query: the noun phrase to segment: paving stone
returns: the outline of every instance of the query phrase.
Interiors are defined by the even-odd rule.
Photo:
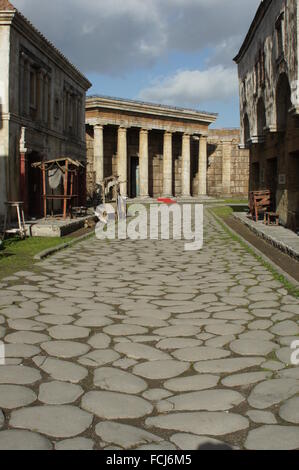
[[[4,366],[0,366],[0,384],[5,384],[26,385],[33,384],[41,379],[40,373],[35,369],[30,367],[24,366],[2,365]]]
[[[88,413],[74,406],[67,405],[55,406],[45,405],[31,408],[20,409],[12,412],[9,423],[11,427],[18,428],[22,428],[39,432],[56,438],[77,436],[87,430],[91,424],[93,417]]]
[[[293,321],[282,321],[284,322],[280,322],[273,326],[270,330],[272,333],[281,336],[299,335],[299,328],[298,324]]]
[[[263,409],[268,408],[274,405],[282,402],[286,400],[294,395],[299,392],[299,382],[295,380],[291,379],[274,379],[269,381],[263,382],[257,385],[253,390],[250,395],[248,399],[248,403],[253,407],[259,409]]]
[[[5,418],[3,413],[0,409],[0,430],[3,426],[5,421]]]
[[[106,317],[93,314],[85,314],[85,315],[75,322],[74,325],[81,327],[90,327],[97,328],[107,326],[112,324],[113,322],[112,320]]]
[[[142,394],[143,398],[150,401],[155,402],[159,401],[172,395],[173,394],[167,391],[168,390],[160,389],[151,389],[147,391],[146,391]]]
[[[133,368],[133,373],[142,377],[154,380],[158,380],[171,378],[176,377],[182,374],[189,369],[189,364],[173,360],[160,361],[158,360],[151,362],[146,362],[138,364]]]
[[[237,374],[226,377],[222,380],[222,384],[225,386],[230,387],[237,387],[249,385],[254,384],[258,382],[264,381],[267,378],[271,378],[273,374],[270,372],[251,372],[253,373],[249,373]]]
[[[111,340],[109,336],[103,333],[99,333],[94,335],[88,340],[88,344],[93,347],[91,348],[100,349],[104,349],[108,348],[111,342]]]
[[[97,424],[95,429],[96,433],[104,442],[114,444],[123,448],[124,449],[130,449],[134,447],[149,443],[158,443],[164,440],[163,439],[142,429],[118,423],[108,422],[104,422]]]
[[[299,428],[291,426],[267,425],[254,430],[250,431],[248,435],[247,439],[245,443],[245,448],[249,450],[294,450],[299,448]]]
[[[147,389],[147,383],[142,379],[122,370],[117,369],[115,368],[107,367],[105,368],[96,369],[94,373],[94,385],[102,390],[106,390],[119,392],[133,394],[137,394]]]
[[[184,361],[191,361],[189,362],[202,361],[215,359],[226,358],[232,354],[228,351],[221,349],[203,346],[199,347],[180,349],[171,353],[175,358]]]
[[[40,386],[38,400],[46,404],[53,405],[59,405],[72,403],[76,401],[84,392],[82,388],[78,385],[58,381],[49,382],[43,383]]]
[[[266,356],[275,349],[279,347],[274,343],[269,341],[265,341],[250,339],[238,339],[240,340],[233,341],[230,345],[230,349],[234,352],[240,355],[251,356],[264,355]]]
[[[299,424],[299,396],[292,398],[284,403],[281,407],[279,411],[279,414],[281,418],[290,423]]]
[[[171,404],[171,411],[198,411],[202,410],[207,411],[222,411],[229,410],[245,401],[245,399],[239,392],[228,390],[209,390],[205,391],[201,391],[183,394],[168,398],[165,402]]]
[[[160,328],[168,325],[166,321],[157,318],[147,317],[145,316],[141,318],[136,317],[134,318],[126,318],[123,322],[123,324],[135,325],[147,327],[152,328]]]
[[[76,326],[68,325],[57,325],[59,326],[54,326],[49,328],[48,331],[51,337],[55,339],[61,340],[76,339],[84,338],[88,337],[90,333],[90,329]]]
[[[269,360],[271,361],[267,361],[262,364],[261,365],[262,368],[267,370],[278,371],[285,368],[285,365],[282,363],[277,361],[271,360],[273,361]]]
[[[15,330],[32,331],[42,331],[46,329],[47,325],[43,323],[34,320],[26,319],[19,319],[15,320],[8,320],[8,324],[10,328]]]
[[[165,388],[174,392],[194,391],[201,390],[209,389],[214,387],[218,384],[219,380],[219,376],[211,375],[196,375],[192,376],[171,379],[165,382],[164,385]]]
[[[120,325],[113,325],[105,327],[103,330],[106,334],[113,336],[122,336],[146,334],[149,331],[145,328],[140,326],[130,325],[118,324]]]
[[[299,304],[295,304],[297,305],[284,305],[282,308],[283,311],[289,312],[294,314],[297,315],[299,314]]]
[[[219,436],[229,434],[247,429],[249,425],[248,419],[240,415],[232,413],[228,414],[224,412],[193,412],[191,413],[179,413],[169,414],[165,416],[160,416],[146,419],[146,425],[148,428],[152,427],[170,430],[176,430],[182,432],[193,433],[201,435]]]
[[[248,328],[251,330],[266,330],[270,328],[273,324],[273,322],[269,320],[257,320],[248,324]]]
[[[234,335],[239,334],[243,332],[245,328],[241,326],[230,324],[224,324],[220,325],[207,325],[205,328],[206,331],[213,334],[218,335],[224,336],[225,335]]]
[[[115,345],[115,350],[120,353],[124,354],[130,358],[137,359],[143,359],[151,361],[160,360],[167,360],[172,358],[168,354],[150,346],[139,344],[125,343]]]
[[[159,349],[166,350],[172,350],[180,348],[194,347],[198,346],[202,344],[202,341],[198,339],[172,338],[168,338],[170,339],[164,339],[158,342],[156,345]]]
[[[0,385],[0,408],[5,409],[13,409],[32,404],[37,398],[36,394],[30,389],[22,386],[14,385]]]
[[[116,361],[112,363],[112,365],[117,368],[119,368],[125,370],[126,370],[135,365],[138,361],[131,359],[120,359]]]
[[[197,302],[195,303],[202,304],[214,302],[217,302],[218,300],[217,296],[213,294],[204,294],[197,296],[195,300]]]
[[[20,332],[12,333],[10,334],[5,337],[5,341],[8,343],[23,344],[29,344],[33,345],[38,344],[45,342],[50,339],[47,335],[39,333],[32,332],[26,331],[18,331]]]
[[[254,317],[251,315],[245,312],[235,311],[225,311],[227,312],[222,312],[216,313],[212,316],[216,319],[229,320],[231,321],[238,320],[251,321]]]
[[[41,450],[51,450],[52,446],[51,442],[45,437],[33,432],[20,430],[8,430],[0,432],[0,450],[20,451]]]
[[[221,348],[232,342],[232,341],[236,339],[236,336],[232,335],[225,335],[223,336],[215,336],[207,341],[205,342],[205,346],[211,347],[214,348]]]
[[[112,419],[138,419],[151,413],[154,407],[147,401],[142,398],[131,395],[112,392],[93,391],[85,394],[82,399],[82,408],[94,414],[100,418],[111,420]]]
[[[235,372],[252,367],[260,365],[264,361],[264,357],[256,357],[254,358],[235,358],[215,360],[198,362],[199,363],[194,364],[194,368],[197,372],[204,373],[231,373]]]
[[[277,422],[276,418],[275,417],[272,412],[253,410],[249,410],[246,414],[251,420],[253,422],[259,424],[276,424]]]
[[[8,358],[29,358],[34,356],[40,353],[40,349],[39,347],[25,344],[5,344],[5,357]]]
[[[48,314],[50,315],[43,314],[45,315],[39,315],[35,317],[35,321],[42,322],[46,324],[60,325],[69,324],[73,322],[74,320],[73,316],[61,315]]]
[[[82,437],[77,437],[79,438],[68,439],[60,441],[55,444],[55,450],[62,451],[76,451],[85,450],[83,451],[93,450],[94,446],[94,442],[90,439],[89,439]]]
[[[113,362],[119,359],[120,355],[116,352],[114,350],[108,349],[110,350],[100,350],[92,351],[85,355],[80,357],[77,362],[82,365],[85,366],[93,367],[97,367],[112,363]]]
[[[180,450],[223,450],[229,450],[233,448],[231,446],[223,442],[209,437],[203,436],[197,436],[193,434],[182,433],[178,433],[171,436],[170,439]]]
[[[276,356],[278,360],[287,365],[289,365],[291,364],[291,360],[292,354],[295,352],[289,347],[283,347],[285,348],[281,348],[276,351]]]
[[[49,341],[51,342],[42,343],[41,348],[47,352],[47,354],[61,358],[70,358],[85,355],[90,349],[90,347],[84,344],[78,342],[70,341]]]
[[[41,369],[48,374],[53,378],[57,380],[64,381],[68,381],[73,383],[77,383],[84,379],[88,375],[88,371],[83,367],[73,363],[54,358],[45,358],[45,359],[40,366]]]
[[[188,337],[193,336],[199,333],[202,330],[198,327],[188,326],[171,326],[169,327],[161,328],[154,330],[154,334],[159,336],[171,338],[176,337]]]
[[[255,330],[253,331],[248,331],[239,335],[239,340],[246,340],[265,341],[271,341],[274,337],[275,336],[267,331],[259,331]]]

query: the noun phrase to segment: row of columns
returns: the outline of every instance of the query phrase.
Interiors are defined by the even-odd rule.
[[[148,129],[140,129],[139,138],[139,163],[140,185],[140,197],[145,198],[149,197],[149,156]],[[163,158],[163,196],[170,197],[173,195],[173,172],[172,133],[168,131],[164,131]],[[121,195],[127,196],[127,157],[127,127],[118,127],[118,134],[117,150],[118,160],[118,175],[121,183],[120,187]],[[191,197],[191,135],[186,133],[182,139],[182,197]],[[96,183],[99,184],[104,180],[104,142],[103,125],[94,125],[94,160],[96,179]],[[198,196],[207,196],[207,136],[199,136],[199,157],[198,169],[199,173],[198,190]]]

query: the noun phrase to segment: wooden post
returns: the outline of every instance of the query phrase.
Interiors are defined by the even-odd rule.
[[[67,205],[67,199],[68,181],[68,160],[66,160],[65,167],[65,171],[64,188],[64,195],[63,212],[63,218],[66,219]]]
[[[44,214],[44,218],[46,218],[47,214],[47,197],[46,184],[46,170],[45,163],[42,164],[42,168],[43,186],[43,202]]]
[[[69,207],[70,217],[72,217],[72,200],[73,192],[74,176],[74,171],[71,171],[71,179],[70,190],[70,194],[71,200],[70,198],[70,203]]]

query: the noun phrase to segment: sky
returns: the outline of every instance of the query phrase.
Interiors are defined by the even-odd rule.
[[[133,99],[192,108],[205,111],[219,113],[218,119],[213,127],[239,127],[239,107],[237,67],[232,60],[241,46],[259,4],[261,0],[50,0],[11,0],[14,5],[89,78],[93,85],[87,94],[96,94]]]

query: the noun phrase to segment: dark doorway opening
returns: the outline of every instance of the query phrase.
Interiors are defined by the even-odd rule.
[[[267,159],[266,166],[266,189],[269,189],[271,193],[271,197],[272,201],[273,209],[276,210],[276,197],[278,185],[278,171],[277,158],[270,158],[272,159]]]
[[[42,160],[41,155],[37,152],[32,152],[28,157],[28,214],[30,218],[38,218],[42,217],[42,179],[41,172],[39,168],[32,168],[32,164],[38,162]]]
[[[135,198],[139,196],[140,192],[139,183],[139,158],[137,157],[131,157],[130,174],[130,196],[131,198]]]

